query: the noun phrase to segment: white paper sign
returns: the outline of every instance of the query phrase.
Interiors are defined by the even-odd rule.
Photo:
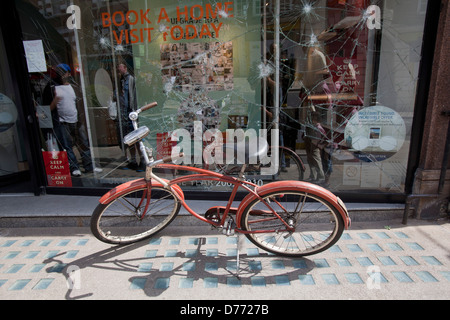
[[[47,68],[44,50],[42,40],[33,40],[31,41],[23,41],[24,49],[25,51],[28,68],[29,73],[43,72],[47,72]]]
[[[358,186],[360,185],[361,177],[361,164],[359,163],[344,163],[343,181],[343,185],[346,186]]]
[[[369,163],[362,163],[361,168],[361,185],[359,185],[363,188],[380,188],[381,178],[381,172],[380,168],[373,164]]]

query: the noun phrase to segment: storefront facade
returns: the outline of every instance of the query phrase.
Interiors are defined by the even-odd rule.
[[[2,166],[0,175],[4,178],[30,169],[34,189],[63,193],[96,193],[117,184],[143,176],[140,153],[123,145],[123,138],[131,129],[126,114],[132,109],[157,101],[158,106],[141,115],[140,124],[151,129],[146,144],[156,159],[169,155],[177,144],[185,153],[184,163],[232,174],[237,170],[218,156],[210,163],[203,157],[212,136],[231,142],[253,134],[268,138],[273,155],[279,153],[276,170],[266,175],[263,169],[271,164],[252,163],[246,177],[260,185],[280,179],[312,180],[349,200],[366,201],[403,201],[413,190],[415,174],[423,158],[422,149],[425,113],[435,107],[421,96],[428,93],[432,75],[429,69],[435,54],[436,35],[432,31],[439,26],[440,4],[424,0],[405,1],[324,0],[311,2],[302,0],[167,1],[153,0],[113,1],[18,0],[10,5],[17,17],[16,38],[5,34],[7,27],[2,24],[2,76],[0,103],[2,117]],[[229,190],[228,186],[203,183],[181,186],[192,195],[201,198],[213,197]],[[183,173],[160,172],[168,178]],[[14,80],[26,80],[26,85],[18,85]],[[35,110],[35,118],[29,119],[31,110]],[[433,47],[424,47],[424,43],[432,43]]]

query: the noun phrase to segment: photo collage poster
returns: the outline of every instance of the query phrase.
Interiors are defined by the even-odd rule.
[[[223,43],[218,42],[194,43],[184,43],[160,44],[161,62],[161,67],[163,78],[164,88],[169,86],[174,90],[184,92],[203,91],[201,92],[222,91],[231,91],[234,89],[233,72],[233,44],[231,41]]]

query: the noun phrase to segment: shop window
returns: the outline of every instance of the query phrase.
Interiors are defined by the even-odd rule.
[[[279,170],[269,175],[260,174],[263,165],[256,163],[249,167],[246,177],[262,184],[278,179],[311,180],[337,192],[404,192],[409,152],[414,102],[427,1],[394,1],[343,0],[197,1],[145,0],[123,1],[29,1],[16,1],[21,17],[25,40],[42,40],[47,71],[30,73],[37,107],[47,109],[52,102],[44,98],[49,84],[63,64],[68,66],[78,113],[78,136],[87,135],[62,161],[69,161],[70,186],[100,187],[143,177],[139,153],[122,145],[123,138],[131,129],[126,114],[132,109],[157,100],[159,106],[141,115],[140,123],[151,129],[146,143],[156,158],[169,154],[176,143],[170,139],[179,130],[187,130],[193,141],[189,148],[192,157],[184,160],[190,164],[233,174],[235,164],[205,164],[202,154],[210,141],[205,141],[205,132],[220,132],[224,140],[239,130],[263,133],[267,129],[270,145],[286,152],[280,152]],[[63,151],[60,135],[51,124],[50,128],[41,127],[47,142],[41,146],[47,151]],[[229,187],[207,184],[182,186],[186,189],[222,191]],[[75,157],[80,165],[81,176],[73,175]],[[279,129],[280,141],[272,141],[273,129]],[[181,172],[161,172],[169,178]],[[66,10],[71,5],[80,10]]]

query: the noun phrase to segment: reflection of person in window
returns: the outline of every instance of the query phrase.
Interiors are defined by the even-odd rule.
[[[78,120],[78,114],[76,106],[76,94],[69,82],[71,69],[67,64],[61,64],[56,67],[57,76],[55,80],[57,84],[54,89],[54,98],[50,106],[51,110],[57,110],[57,121],[54,122],[55,129],[55,133],[62,148],[66,150],[69,159],[70,169],[73,176],[81,176],[80,168],[76,157],[73,151],[74,144],[76,146],[81,156],[82,163],[86,173],[94,171],[87,135],[84,126]],[[95,172],[101,172],[101,168],[95,168]]]
[[[303,77],[303,84],[305,88],[309,94],[324,94],[331,93],[327,83],[330,78],[331,80],[331,74],[327,62],[325,55],[318,46],[308,48],[307,65],[307,70]]]
[[[120,86],[119,95],[120,93],[119,101],[122,130],[123,137],[134,130],[132,122],[129,118],[129,114],[137,109],[135,81],[134,77],[129,73],[126,65],[122,63],[118,65],[118,71],[121,76]],[[136,146],[128,147],[124,145],[125,151],[124,149],[126,155],[128,149],[130,153],[130,158],[128,158],[128,164],[121,169],[131,169],[140,172],[145,171],[145,165],[141,159],[139,166],[137,160],[140,152]]]
[[[316,105],[320,105],[324,108],[331,108],[332,104],[331,90],[330,85],[334,85],[325,54],[320,50],[319,46],[313,46],[308,49],[307,62],[307,70],[303,76],[303,84],[306,95],[309,98],[315,95],[323,95],[327,97],[323,101],[313,100]],[[312,112],[318,111],[315,105],[310,101],[310,107]]]
[[[330,85],[334,86],[325,54],[321,50],[319,45],[309,47],[307,57],[307,70],[304,75],[303,80],[304,91],[309,98],[315,95],[321,95],[325,96],[324,100],[311,100],[309,106],[312,113],[311,120],[311,124],[307,124],[306,129],[305,141],[308,160],[311,170],[310,180],[316,182],[325,179],[327,184],[332,171],[331,154],[326,152],[325,148],[327,144],[325,131],[320,123],[320,111],[332,108],[332,101]],[[322,159],[325,164],[325,175],[322,164]]]
[[[311,123],[307,124],[306,127],[304,139],[306,148],[307,158],[308,163],[310,167],[310,176],[308,180],[315,183],[321,183],[325,178],[325,176],[322,165],[321,150],[327,145],[326,138],[326,133],[319,121],[319,117],[318,113],[314,112],[311,116]]]

